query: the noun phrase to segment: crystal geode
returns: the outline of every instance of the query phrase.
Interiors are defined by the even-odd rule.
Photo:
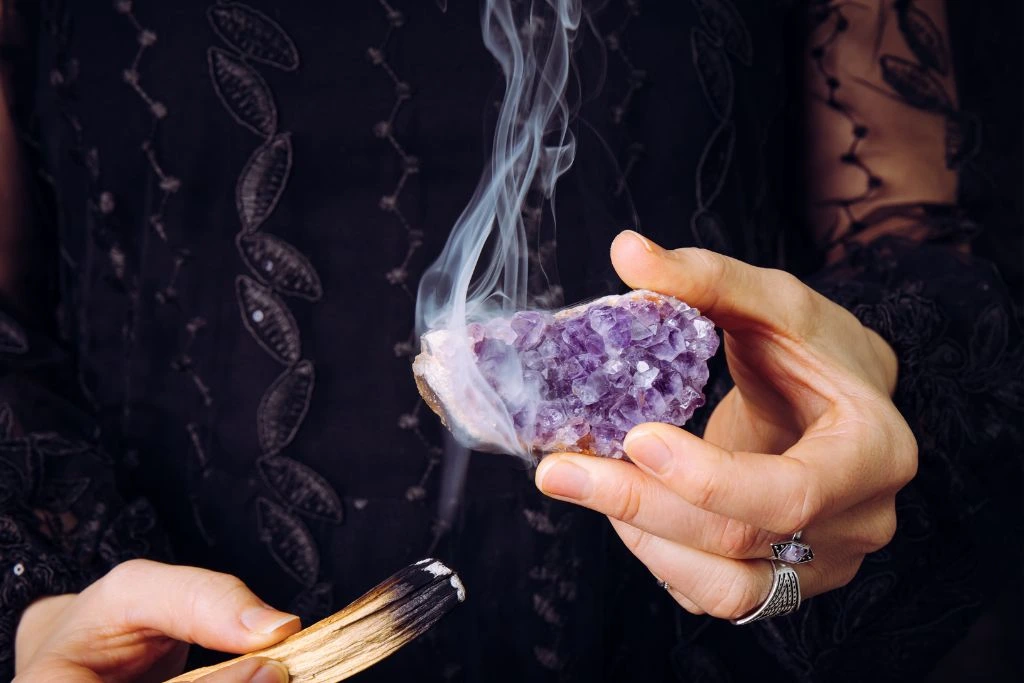
[[[712,322],[681,301],[649,291],[639,290],[554,312],[525,311],[483,323],[470,323],[466,328],[471,358],[489,389],[472,388],[468,372],[455,359],[461,358],[453,331],[434,330],[422,335],[422,351],[412,364],[420,394],[463,444],[478,450],[536,455],[565,451],[620,458],[624,436],[633,427],[644,422],[661,422],[682,426],[704,402],[702,390],[708,378],[707,362],[720,344]]]

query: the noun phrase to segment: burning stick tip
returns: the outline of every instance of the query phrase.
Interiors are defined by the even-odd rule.
[[[457,598],[460,603],[465,601],[466,593],[464,585],[458,575],[453,573],[450,578],[450,584],[455,589]]]
[[[447,576],[453,574],[452,570],[440,561],[431,558],[427,558],[417,563],[417,566],[421,566],[422,571],[428,572],[437,577]]]

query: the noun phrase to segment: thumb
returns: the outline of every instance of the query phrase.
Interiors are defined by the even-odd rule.
[[[288,683],[290,677],[287,668],[281,663],[277,661],[260,657],[254,657],[243,660],[223,669],[197,679],[194,683]]]
[[[624,231],[617,236],[611,247],[611,260],[618,274],[628,286],[638,289],[648,289],[678,298],[697,309],[725,330],[733,331],[753,327],[769,327],[773,329],[799,329],[791,326],[800,322],[794,316],[807,314],[805,305],[815,296],[813,291],[793,276],[783,271],[756,267],[712,251],[694,248],[666,250],[633,231]]]
[[[229,575],[193,567],[175,566],[143,560],[131,560],[118,566],[83,592],[83,611],[102,628],[109,629],[112,621],[125,630],[154,629],[174,639],[225,652],[246,653],[271,645],[299,630],[299,617],[272,609],[251,592],[240,579]]]

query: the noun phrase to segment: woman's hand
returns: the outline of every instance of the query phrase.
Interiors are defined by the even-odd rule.
[[[166,565],[143,560],[133,560],[120,565],[79,594],[56,596],[36,601],[25,613],[19,625],[16,644],[16,683],[108,683],[161,681],[181,673],[189,642],[230,653],[246,653],[272,645],[300,629],[298,617],[274,610],[261,601],[237,578],[201,569]],[[282,664],[262,658],[252,658],[200,679],[204,683],[287,683],[288,673]]]
[[[735,619],[754,611],[767,598],[773,577],[769,564],[772,544],[803,530],[802,541],[814,547],[815,561],[797,566],[804,598],[844,586],[855,575],[865,555],[886,545],[896,529],[894,496],[916,473],[917,447],[911,431],[891,401],[897,370],[895,355],[885,342],[848,313],[784,272],[753,267],[720,255],[697,249],[665,250],[628,231],[612,243],[612,263],[627,285],[673,295],[699,309],[725,331],[725,351],[735,386],[714,410],[703,439],[666,424],[643,424],[629,432],[623,445],[633,463],[568,454],[545,457],[536,474],[537,487],[552,497],[574,502],[606,514],[624,542],[688,611]]]

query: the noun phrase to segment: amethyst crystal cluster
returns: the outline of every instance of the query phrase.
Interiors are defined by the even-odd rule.
[[[716,352],[719,342],[712,322],[681,301],[652,292],[640,290],[553,313],[530,311],[467,326],[471,356],[481,376],[499,400],[517,443],[510,444],[498,436],[500,420],[474,412],[470,392],[459,391],[458,368],[443,368],[445,358],[455,358],[443,348],[453,342],[448,333],[429,332],[423,338],[424,350],[413,366],[423,396],[467,446],[484,450],[508,450],[534,455],[558,451],[572,451],[602,456],[623,457],[622,442],[629,429],[643,422],[663,422],[682,426],[704,402],[702,390],[708,378],[707,360]]]

